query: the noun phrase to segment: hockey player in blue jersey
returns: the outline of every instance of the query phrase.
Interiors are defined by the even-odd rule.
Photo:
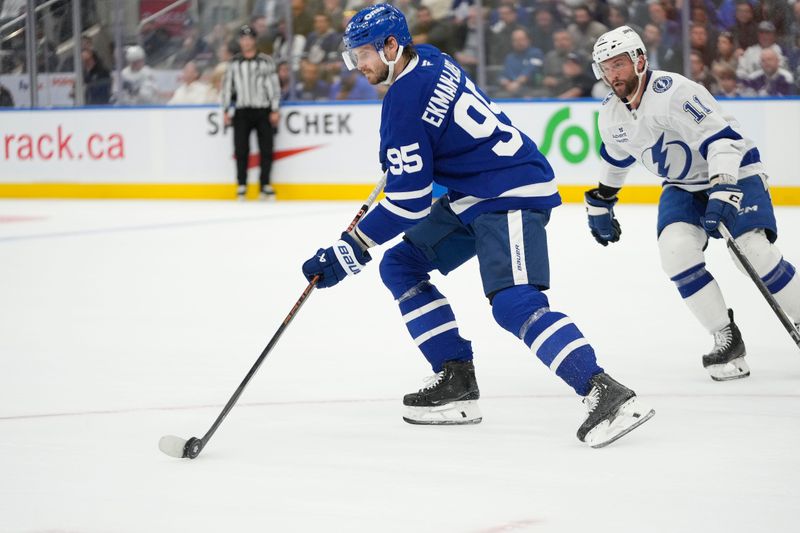
[[[613,210],[620,189],[631,166],[638,160],[663,182],[657,220],[657,238],[663,271],[676,285],[679,293],[702,326],[714,336],[714,348],[701,359],[713,380],[722,381],[747,377],[750,371],[745,359],[745,345],[716,281],[706,268],[704,253],[709,236],[719,238],[718,225],[724,224],[777,301],[795,322],[800,321],[800,282],[793,265],[786,260],[776,246],[777,227],[765,172],[758,149],[752,141],[744,136],[737,121],[725,113],[710,93],[702,86],[676,73],[648,70],[646,50],[640,36],[626,25],[602,35],[593,47],[593,66],[598,79],[602,79],[613,89],[601,106],[598,127],[603,143],[600,151],[604,164],[598,187],[585,194],[590,229],[596,240],[604,246],[620,239],[621,230]],[[736,265],[745,273],[744,267],[734,258]]]
[[[320,250],[302,266],[307,280],[319,275],[318,288],[331,287],[349,275],[357,274],[370,259],[368,249],[405,232],[403,241],[386,251],[380,266],[380,276],[398,304],[407,329],[435,373],[419,391],[404,396],[404,420],[416,424],[468,424],[481,422],[471,343],[461,336],[448,300],[431,284],[429,273],[435,269],[445,275],[477,254],[484,291],[498,324],[522,340],[545,365],[583,397],[589,413],[578,431],[578,439],[594,447],[605,446],[638,426],[655,414],[632,391],[615,381],[599,367],[590,344],[567,315],[552,309],[543,291],[549,287],[549,269],[545,227],[552,209],[561,203],[551,167],[532,141],[513,126],[507,116],[479,90],[454,60],[430,45],[413,46],[403,13],[390,5],[380,4],[363,9],[353,17],[344,34],[345,62],[363,73],[371,83],[390,85],[383,101],[380,132],[380,159],[387,176],[384,199],[333,246]],[[432,207],[432,180],[449,189]]]

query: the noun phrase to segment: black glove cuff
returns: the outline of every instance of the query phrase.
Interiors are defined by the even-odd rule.
[[[622,189],[618,188],[612,187],[600,183],[597,189],[596,189],[600,199],[607,200],[611,200],[616,199],[616,194]]]

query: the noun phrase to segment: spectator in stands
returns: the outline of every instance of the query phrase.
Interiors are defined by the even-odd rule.
[[[61,62],[58,69],[59,72],[74,72],[74,56],[70,48],[69,52],[64,58]],[[93,51],[94,49],[93,45],[92,38],[88,36],[82,36],[81,41],[81,51],[88,50]]]
[[[43,23],[36,26],[37,39],[36,48],[37,69],[39,73],[57,72],[59,62],[57,54],[56,45],[48,38]]]
[[[795,1],[792,7],[792,14],[791,19],[787,26],[786,34],[784,37],[784,41],[787,53],[792,49],[798,47],[798,43],[800,42],[800,1]]]
[[[735,73],[738,66],[738,58],[736,54],[735,44],[733,36],[730,32],[721,32],[717,39],[717,54],[715,58],[712,62],[712,72],[716,68],[723,66],[726,66],[733,69]]]
[[[795,36],[794,46],[789,47],[787,59],[789,67],[786,69],[791,71],[795,77],[795,81],[798,86],[798,93],[800,93],[800,34]]]
[[[292,34],[291,45],[288,36],[287,26],[285,20],[280,20],[278,27],[278,32],[273,45],[273,56],[276,61],[287,61],[295,73],[299,72],[300,65],[306,40],[305,36],[298,33]]]
[[[675,49],[679,49],[682,34],[680,25],[676,22],[668,18],[666,6],[664,2],[660,0],[650,0],[648,3],[649,22],[656,25],[660,30],[662,43],[666,48]]]
[[[219,63],[225,64],[231,60],[238,51],[239,46],[237,42],[236,47],[232,47],[230,43],[226,44],[221,42],[216,49],[216,64],[221,64]]]
[[[702,55],[697,50],[692,50],[690,53],[690,78],[696,82],[704,86],[709,92],[713,93],[717,92],[717,84],[716,80],[712,75],[709,68],[704,64]]]
[[[657,24],[649,23],[645,25],[642,35],[642,38],[647,50],[647,57],[650,68],[654,70],[682,71],[681,63],[682,59],[679,53],[673,48],[663,46],[661,32]]]
[[[770,48],[765,48],[761,53],[761,69],[753,73],[747,78],[743,80],[742,84],[747,90],[747,94],[759,96],[785,96],[795,94],[794,79],[792,74],[787,70],[780,67],[780,57],[774,49]]]
[[[770,49],[774,51],[779,59],[781,68],[786,68],[787,62],[782,50],[776,41],[776,30],[774,24],[769,21],[762,21],[758,26],[758,42],[746,49],[739,60],[737,71],[737,76],[742,80],[749,78],[750,74],[762,69],[762,52],[766,49]]]
[[[313,31],[313,20],[307,9],[305,0],[291,0],[292,24],[293,33],[299,35],[306,36]]]
[[[487,63],[490,65],[501,65],[507,54],[511,52],[511,35],[513,31],[521,27],[518,21],[518,11],[508,4],[501,4],[497,9],[499,21],[491,26],[487,36],[489,46]]]
[[[530,33],[532,46],[541,50],[544,55],[553,49],[553,34],[557,28],[556,19],[554,14],[549,8],[538,6],[535,9],[533,19],[533,26]]]
[[[187,20],[184,36],[180,48],[175,55],[173,55],[168,65],[170,69],[182,69],[187,62],[192,61],[196,61],[203,65],[210,63],[212,56],[211,50],[208,49],[207,44],[199,35],[199,28]]]
[[[225,73],[228,66],[226,63],[220,63],[208,71],[207,69],[208,77],[208,83],[209,87],[207,103],[213,103],[220,104],[221,102],[222,85],[224,80]]]
[[[419,0],[420,6],[424,6],[430,9],[432,17],[437,20],[443,20],[451,15],[451,9],[453,4],[453,0]],[[513,4],[513,0],[500,0],[500,2],[510,2]],[[372,0],[372,3],[380,3],[380,0]],[[361,3],[363,4],[370,3],[368,0]]]
[[[343,65],[343,69],[339,78],[331,87],[329,97],[333,100],[374,100],[380,98],[375,86],[371,85],[367,79],[357,70],[348,70]]]
[[[635,24],[629,21],[629,14],[627,6],[624,3],[619,5],[613,5],[609,6],[608,16],[609,28],[612,29],[626,25],[635,31],[638,35],[642,35],[642,28]]]
[[[755,4],[756,8],[756,16],[758,20],[772,22],[778,35],[782,36],[786,34],[791,18],[791,12],[788,0],[761,0]]]
[[[411,28],[412,39],[415,44],[430,44],[452,56],[455,52],[455,47],[454,38],[452,30],[452,24],[446,21],[434,19],[431,10],[427,7],[423,5],[417,11],[417,22],[415,26]]]
[[[209,103],[209,95],[210,89],[209,85],[200,80],[200,74],[197,65],[194,61],[188,61],[182,69],[181,78],[181,83],[175,91],[172,97],[168,102],[169,105],[178,105],[201,104]]]
[[[577,50],[586,55],[590,55],[597,39],[608,30],[607,26],[593,19],[593,16],[588,6],[584,5],[579,5],[573,9],[573,23],[568,26],[568,30],[572,36],[574,45]]]
[[[690,45],[691,49],[698,52],[702,57],[704,65],[710,66],[716,56],[716,39],[711,40],[706,25],[692,24],[690,31]]]
[[[157,103],[157,95],[154,75],[152,69],[145,64],[145,53],[141,46],[129,46],[125,52],[125,58],[128,64],[122,71],[119,88],[114,95],[114,100],[117,105],[144,105]]]
[[[256,48],[259,53],[264,53],[269,55],[273,53],[273,45],[277,32],[279,21],[275,21],[274,28],[271,28],[267,16],[261,15],[253,15],[250,20],[250,25],[257,33],[256,44]]]
[[[623,2],[623,5],[627,6],[630,17],[630,22],[638,26],[643,28],[646,24],[651,22],[651,18],[649,12],[649,4],[651,0],[633,0],[629,2]]]
[[[330,90],[330,84],[323,79],[320,65],[305,59],[301,60],[300,77],[295,86],[295,98],[299,100],[312,101],[324,100],[328,98]]]
[[[291,97],[290,90],[290,85],[291,81],[289,64],[286,62],[280,62],[278,65],[277,70],[281,94],[280,100],[283,101],[287,100]]]
[[[410,29],[416,27],[417,23],[417,7],[419,4],[418,0],[395,0],[389,3],[391,3],[403,13],[406,19],[407,25]],[[326,2],[337,1],[339,0],[325,0]],[[343,33],[344,29],[343,27],[339,32]]]
[[[563,64],[566,60],[568,55],[575,51],[571,34],[566,29],[562,29],[555,32],[553,36],[554,45],[552,50],[545,55],[544,66],[544,77],[542,81],[543,86],[553,94],[563,75]]]
[[[716,29],[720,31],[730,31],[734,26],[736,22],[736,0],[704,0],[703,4],[706,11],[714,14]]]
[[[341,34],[345,31],[342,22],[344,7],[342,0],[323,0],[323,5],[322,12],[323,12],[329,15],[331,22],[331,26],[334,32]]]
[[[586,7],[591,15],[592,19],[600,23],[608,28],[610,23],[610,8],[608,0],[584,0],[579,4]],[[581,0],[571,0],[572,5]]]
[[[543,57],[541,50],[532,47],[528,33],[524,28],[517,28],[512,34],[512,51],[505,57],[504,69],[499,81],[502,90],[496,96],[504,98],[524,97],[533,96],[534,85],[539,85],[542,77]]]
[[[716,92],[712,94],[716,97],[722,97],[733,98],[741,96],[738,85],[738,79],[734,68],[724,63],[718,63],[711,69],[717,81],[718,86]]]
[[[456,32],[458,36],[456,40],[461,43],[460,47],[455,53],[454,57],[473,79],[477,76],[477,69],[479,53],[478,26],[483,22],[478,19],[478,9],[476,5],[472,5],[467,7],[467,14],[466,18],[458,24]]]
[[[590,62],[579,54],[574,52],[568,54],[562,66],[562,76],[559,83],[554,89],[553,94],[556,98],[563,99],[567,99],[585,97],[591,97],[596,78],[587,71],[586,66]]]
[[[257,48],[260,52],[262,46],[269,49],[271,43],[277,35],[278,22],[286,17],[284,0],[256,0],[253,4],[253,8],[251,14],[251,24],[263,40],[257,43]],[[259,23],[255,23],[255,17],[264,17],[264,22],[263,26]],[[262,53],[270,53],[266,51]]]
[[[162,25],[158,25],[152,21],[145,24],[141,29],[139,35],[145,55],[156,66],[177,50],[177,46],[174,43],[167,29]]]
[[[10,91],[4,86],[0,83],[0,107],[14,107],[14,100],[12,95]]]
[[[111,96],[111,88],[112,82],[110,73],[101,62],[94,50],[84,48],[81,52],[81,58],[83,70],[84,92],[84,101],[85,105],[105,105],[109,104]]]
[[[339,50],[341,35],[333,30],[330,16],[326,13],[319,13],[314,16],[314,31],[309,34],[306,40],[304,54],[306,59],[313,63],[319,64],[322,69],[322,74],[325,79],[330,79],[339,69],[339,63],[341,56]],[[331,72],[329,68],[332,64],[335,70]]]
[[[736,0],[736,22],[731,31],[737,44],[737,48],[742,51],[757,43],[757,24],[753,7],[748,0]]]

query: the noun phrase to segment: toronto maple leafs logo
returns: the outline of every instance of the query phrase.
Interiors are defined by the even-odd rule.
[[[662,76],[658,78],[653,82],[653,90],[657,93],[662,93],[666,91],[671,87],[673,82],[671,77],[667,76]]]

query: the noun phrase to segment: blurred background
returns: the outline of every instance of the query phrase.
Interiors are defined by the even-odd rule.
[[[0,0],[0,105],[10,107],[43,107],[216,104],[226,63],[237,50],[236,29],[246,23],[258,30],[258,48],[278,60],[284,101],[380,100],[381,89],[370,86],[360,74],[344,72],[340,54],[342,30],[354,13],[369,3],[359,0]],[[521,99],[603,97],[608,91],[591,73],[590,58],[593,43],[604,31],[626,24],[640,32],[646,45],[651,68],[678,71],[706,86],[713,94],[724,97],[797,95],[800,88],[800,0],[396,0],[392,2],[405,13],[415,43],[431,43],[456,58],[492,97]],[[131,95],[129,79],[147,78],[142,90]],[[175,91],[183,84],[203,88],[191,92],[191,99]]]

